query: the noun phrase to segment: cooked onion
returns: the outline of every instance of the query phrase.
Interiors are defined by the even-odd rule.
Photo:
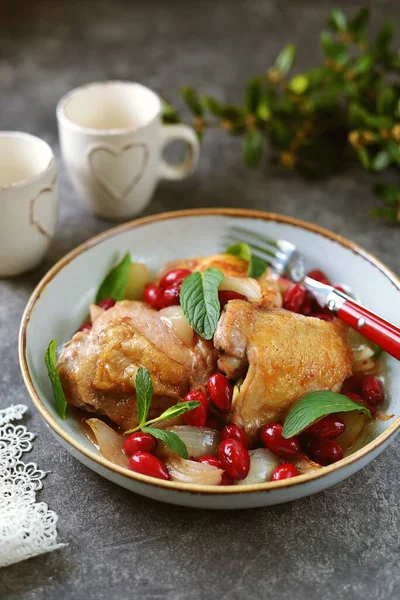
[[[191,484],[215,485],[219,485],[224,471],[216,467],[206,464],[184,459],[180,457],[171,457],[166,460],[165,464],[169,472],[172,481]]]
[[[321,465],[311,460],[308,456],[303,453],[299,453],[299,454],[295,456],[291,461],[289,458],[288,462],[291,462],[297,469],[300,475],[308,472],[317,470],[322,468]]]
[[[261,299],[261,289],[260,285],[257,280],[250,278],[229,277],[225,277],[219,286],[219,290],[223,290],[232,291],[239,293],[246,296],[247,300],[251,302],[259,302]]]
[[[110,461],[123,467],[128,467],[129,460],[123,451],[123,436],[115,431],[109,426],[101,420],[96,418],[91,418],[86,420],[86,422],[91,429],[95,437],[101,453],[103,457]]]
[[[344,452],[350,449],[356,442],[367,421],[367,416],[363,413],[356,411],[350,411],[352,412],[339,413],[338,415],[345,424],[345,428],[342,434],[334,440],[339,444]]]
[[[189,456],[196,458],[207,455],[216,455],[219,442],[219,433],[214,429],[203,427],[199,427],[184,425],[180,425],[176,426],[168,427],[167,430],[177,434],[185,444],[187,448]],[[165,455],[176,454],[164,445],[160,449],[163,454]]]
[[[184,314],[181,306],[171,306],[158,311],[162,321],[163,321],[171,328],[173,332],[184,344],[189,346],[193,343],[194,331]]]
[[[275,468],[280,464],[280,459],[266,448],[258,448],[249,452],[250,458],[250,469],[246,478],[235,482],[235,485],[248,485],[261,483],[269,481]]]
[[[141,300],[143,296],[144,287],[151,281],[151,277],[148,269],[146,265],[142,263],[132,263],[129,268],[129,273],[127,285],[125,293],[125,298],[129,300]]]

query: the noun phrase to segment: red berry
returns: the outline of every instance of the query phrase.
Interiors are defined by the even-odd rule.
[[[282,301],[283,299],[283,308],[284,308],[293,312],[299,313],[302,305],[306,299],[307,295],[305,288],[298,284],[292,284],[283,294]]]
[[[113,307],[116,303],[116,302],[113,298],[109,297],[107,297],[98,303],[98,306],[104,309],[105,310],[107,310]]]
[[[222,290],[218,292],[218,296],[220,304],[221,309],[225,306],[228,301],[236,299],[245,300],[247,300],[247,297],[239,293],[232,291],[224,290]]]
[[[226,472],[223,472],[221,480],[220,485],[224,485],[224,486],[233,484],[233,481]]]
[[[286,463],[276,467],[273,472],[271,478],[272,481],[276,481],[283,480],[289,478],[296,477],[299,473],[295,466],[290,463]]]
[[[232,424],[227,424],[220,432],[220,436],[221,440],[230,439],[234,439],[238,441],[244,448],[248,449],[248,442],[247,437],[245,433],[241,428],[236,425]]]
[[[180,286],[175,286],[165,289],[163,292],[162,308],[169,306],[178,305],[180,304]]]
[[[315,318],[329,322],[333,320],[334,318],[335,317],[331,314],[321,313],[314,313],[310,315],[311,317]]]
[[[311,459],[321,465],[326,466],[336,462],[343,458],[343,450],[335,440],[327,439],[317,438],[310,441],[308,445],[308,451]]]
[[[209,417],[206,424],[207,427],[213,429],[219,430],[220,426],[220,424],[217,419],[216,419],[213,417]]]
[[[299,452],[300,448],[300,443],[297,437],[293,437],[286,439],[282,436],[283,426],[279,423],[273,423],[264,426],[261,430],[261,437],[262,441],[267,448],[276,455],[282,457],[286,457],[293,456]]]
[[[139,431],[131,434],[126,437],[123,444],[123,449],[125,453],[129,456],[138,452],[141,451],[152,453],[155,450],[157,442],[155,438],[151,435],[144,432]]]
[[[304,315],[309,316],[313,312],[314,306],[314,302],[312,298],[308,295],[307,295],[305,299],[300,308],[300,313]]]
[[[336,416],[337,415],[332,414],[324,417],[309,427],[307,428],[306,432],[315,436],[321,438],[333,439],[339,436],[344,431],[345,427],[343,420]]]
[[[204,393],[200,390],[192,390],[186,394],[184,398],[183,402],[196,401],[201,402],[201,405],[183,414],[182,417],[185,424],[188,425],[200,427],[204,427],[206,425],[208,413],[208,406],[207,399]]]
[[[350,392],[346,392],[346,394],[345,395],[356,402],[358,402],[362,404],[367,408],[368,408],[373,416],[376,412],[376,408],[361,396],[358,394]]]
[[[154,284],[150,283],[145,286],[143,294],[144,301],[148,303],[151,306],[157,309],[163,308],[164,304],[164,294],[162,289],[158,286]]]
[[[206,384],[207,391],[212,402],[223,412],[228,412],[231,408],[233,393],[233,387],[231,383],[227,378],[227,377],[220,373],[216,373],[209,378]]]
[[[234,480],[243,480],[247,475],[250,468],[250,459],[248,451],[237,441],[232,439],[226,439],[221,441],[218,447],[218,456],[221,466],[227,473],[230,478]]]
[[[187,276],[191,274],[191,271],[187,269],[175,269],[166,273],[160,281],[159,285],[162,289],[166,289],[172,287],[179,286]]]
[[[374,406],[379,405],[383,401],[384,397],[384,391],[383,386],[380,380],[373,376],[366,376],[363,380],[361,386],[361,392],[363,397],[366,401]]]
[[[150,476],[158,479],[169,480],[169,474],[165,466],[158,458],[147,452],[140,451],[132,455],[129,460],[129,468],[135,472]]]
[[[78,332],[91,330],[92,328],[92,323],[89,321],[87,321],[82,324],[78,330]]]
[[[198,458],[198,462],[201,463],[207,464],[218,468],[220,469],[221,467],[219,462],[217,458],[213,456],[209,455],[208,455]]]
[[[307,276],[321,283],[323,283],[327,285],[331,285],[331,283],[324,273],[320,270],[315,269],[307,273]]]
[[[342,388],[341,393],[346,394],[348,393],[346,392],[353,392],[351,393],[361,394],[361,389],[362,377],[357,375],[352,375],[344,381]]]

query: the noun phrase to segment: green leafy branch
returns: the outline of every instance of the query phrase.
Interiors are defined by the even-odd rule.
[[[182,93],[183,100],[193,115],[192,124],[201,139],[209,128],[219,127],[232,134],[241,136],[245,163],[249,168],[258,165],[265,152],[266,140],[272,152],[271,161],[288,169],[298,169],[304,176],[315,177],[325,176],[343,169],[353,157],[358,158],[364,168],[376,174],[393,167],[398,170],[400,166],[400,51],[392,49],[393,27],[391,23],[384,24],[373,41],[368,40],[367,31],[369,12],[367,8],[361,8],[350,19],[339,9],[332,10],[326,29],[319,35],[324,59],[323,64],[306,72],[289,76],[295,60],[296,46],[288,45],[279,54],[274,64],[263,75],[251,78],[246,84],[243,104],[236,106],[199,93],[191,87],[183,87]],[[400,221],[400,187],[390,183],[378,182],[375,190],[383,205],[374,210],[374,216]],[[165,123],[177,123],[182,120],[180,114],[164,101],[163,119]]]

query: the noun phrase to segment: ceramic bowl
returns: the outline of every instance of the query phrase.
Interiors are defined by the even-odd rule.
[[[21,368],[26,385],[36,407],[60,443],[75,457],[88,467],[113,482],[135,492],[154,499],[175,504],[206,508],[227,509],[249,508],[286,502],[324,490],[345,479],[362,468],[384,450],[395,437],[400,425],[400,396],[393,391],[400,389],[400,362],[387,356],[388,381],[385,411],[397,415],[390,420],[376,422],[361,446],[342,460],[321,470],[283,481],[245,486],[215,487],[188,485],[162,481],[128,471],[104,459],[87,438],[74,418],[60,419],[57,413],[43,358],[49,340],[55,337],[59,343],[68,340],[87,316],[88,306],[93,299],[99,284],[119,256],[130,250],[133,260],[144,261],[154,273],[167,260],[216,253],[223,249],[221,240],[226,229],[238,223],[272,238],[282,238],[293,242],[304,255],[308,268],[320,268],[327,272],[333,281],[348,284],[363,303],[389,320],[399,323],[398,309],[400,301],[400,281],[388,268],[370,254],[353,243],[333,233],[302,221],[278,215],[244,210],[214,209],[173,212],[139,219],[112,229],[88,241],[71,252],[55,265],[38,285],[28,303],[22,319],[19,351]]]

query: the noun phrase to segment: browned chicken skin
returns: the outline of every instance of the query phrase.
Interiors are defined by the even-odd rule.
[[[78,332],[63,348],[57,364],[63,388],[69,403],[89,411],[104,414],[124,429],[137,425],[136,400],[134,381],[138,367],[146,367],[151,373],[155,395],[151,405],[150,417],[155,416],[184,396],[191,386],[204,382],[216,368],[216,355],[211,343],[195,336],[193,345],[187,346],[179,340],[165,322],[161,320],[159,313],[141,302],[123,301],[99,315],[90,331]]]
[[[352,353],[347,341],[347,330],[338,322],[327,322],[293,313],[282,309],[268,309],[240,300],[235,300],[227,303],[214,336],[214,345],[220,353],[219,368],[233,379],[246,375],[229,419],[244,429],[253,443],[262,425],[275,421],[282,421],[286,413],[297,399],[307,393],[320,389],[338,391],[346,377],[351,375]]]

